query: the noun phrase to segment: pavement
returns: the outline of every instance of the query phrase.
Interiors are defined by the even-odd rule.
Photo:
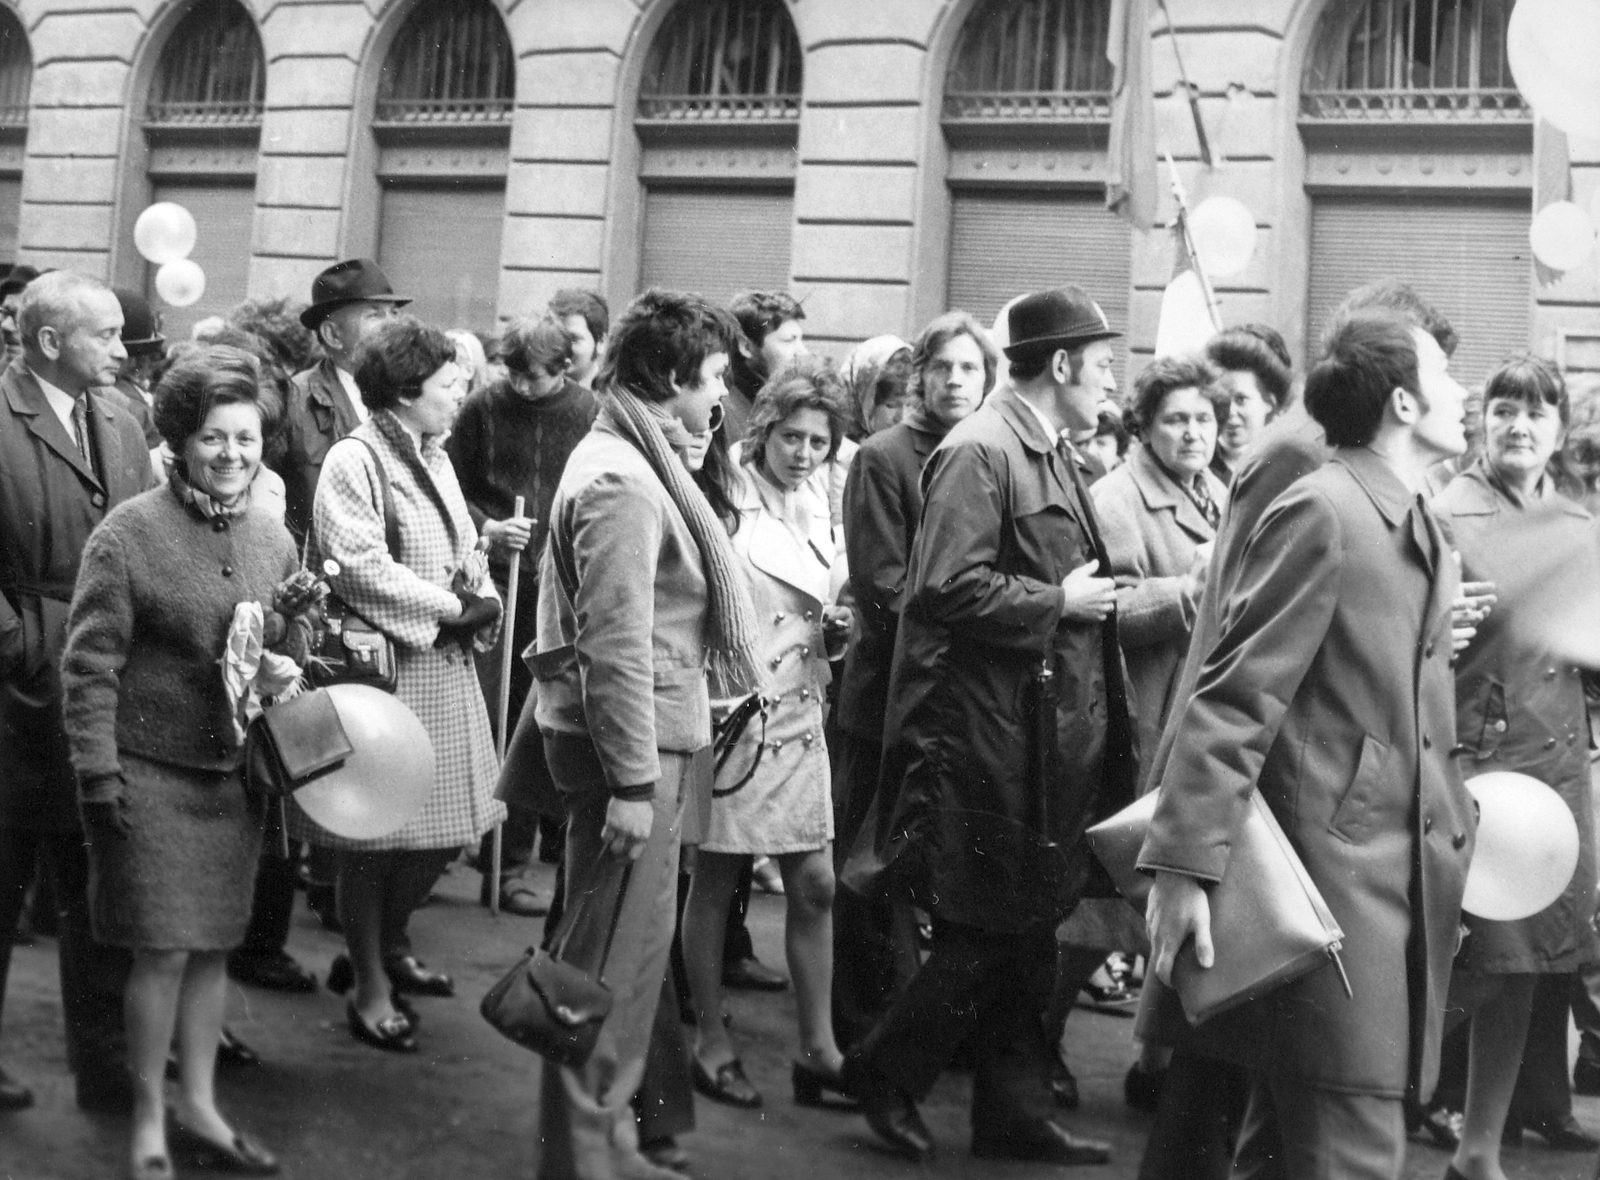
[[[454,999],[419,999],[421,1053],[409,1057],[383,1053],[355,1042],[346,1031],[342,1000],[323,989],[311,996],[287,996],[230,984],[228,1024],[265,1058],[262,1066],[223,1073],[218,1084],[224,1111],[278,1152],[291,1180],[532,1180],[538,1081],[537,1059],[496,1034],[477,1014],[478,1000],[540,931],[543,920],[491,915],[476,903],[479,876],[459,865],[441,881],[434,900],[412,922],[418,956],[456,977]],[[1135,1176],[1150,1118],[1123,1106],[1122,1078],[1135,1053],[1130,1019],[1079,1010],[1069,1021],[1070,1060],[1081,1085],[1082,1108],[1063,1119],[1074,1131],[1110,1141],[1115,1152],[1111,1165],[1073,1170],[975,1160],[967,1153],[969,1078],[953,1071],[946,1074],[922,1109],[940,1147],[937,1161],[925,1170],[880,1151],[859,1115],[798,1108],[787,1089],[794,1025],[792,992],[778,995],[731,994],[735,1038],[749,1074],[767,1100],[763,1111],[740,1111],[699,1100],[697,1132],[684,1138],[696,1177],[741,1180],[984,1178],[1004,1180],[1081,1176],[1088,1180],[1130,1180]],[[34,1087],[39,1103],[29,1112],[0,1116],[0,1180],[119,1180],[125,1169],[125,1121],[78,1112],[63,1054],[53,940],[41,939],[14,952],[0,1052],[8,1070]],[[1526,1147],[1505,1151],[1504,1162],[1510,1180],[1591,1180],[1595,1156],[1551,1153],[1530,1136]],[[342,945],[299,904],[289,949],[322,977]],[[757,894],[752,909],[752,930],[762,960],[782,965],[783,898]],[[1449,1161],[1438,1149],[1414,1143],[1407,1157],[1406,1180],[1438,1180]],[[1600,1099],[1578,1098],[1577,1118],[1590,1131],[1600,1131]]]

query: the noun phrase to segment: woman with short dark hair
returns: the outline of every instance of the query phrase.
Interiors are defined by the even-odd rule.
[[[1221,371],[1229,402],[1223,409],[1212,470],[1226,485],[1237,465],[1263,429],[1285,405],[1290,391],[1292,376],[1287,360],[1273,346],[1274,331],[1254,325],[1222,331],[1206,343],[1205,357]]]
[[[337,906],[350,954],[335,961],[328,986],[341,992],[355,985],[345,1016],[352,1037],[383,1050],[414,1052],[416,1021],[394,994],[452,995],[453,983],[448,975],[428,970],[412,953],[405,926],[452,858],[505,817],[504,806],[493,798],[499,768],[486,709],[474,669],[473,654],[490,649],[499,635],[500,599],[475,548],[479,536],[443,445],[465,395],[455,344],[445,333],[407,315],[374,326],[355,355],[355,378],[371,418],[329,450],[316,490],[311,541],[317,557],[336,564],[329,583],[346,604],[395,642],[398,698],[417,714],[437,755],[435,783],[421,812],[397,832],[373,840],[356,840],[330,834],[299,811],[295,814],[305,839],[338,852]],[[390,555],[379,468],[389,484],[399,541],[399,557]]]
[[[290,580],[299,568],[294,542],[279,519],[252,507],[250,491],[266,439],[282,410],[257,358],[229,346],[187,348],[156,388],[155,421],[175,455],[169,482],[114,509],[89,538],[72,604],[62,671],[66,725],[89,843],[92,919],[97,940],[134,951],[125,1004],[134,1095],[131,1175],[141,1180],[171,1180],[170,1148],[226,1170],[268,1175],[278,1170],[272,1154],[233,1128],[216,1107],[213,1082],[226,989],[225,957],[245,937],[263,828],[262,802],[245,791],[240,768],[246,701],[228,687],[231,649],[270,650],[303,659],[307,631],[293,621],[310,605],[310,596]],[[180,1072],[179,1099],[168,1116],[162,1080],[176,1029]]]

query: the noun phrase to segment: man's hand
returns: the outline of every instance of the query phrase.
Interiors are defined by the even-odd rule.
[[[1477,627],[1489,614],[1497,599],[1494,582],[1472,582],[1462,584],[1459,597],[1452,603],[1452,631],[1453,651],[1458,653],[1467,647],[1476,634]]]
[[[483,536],[499,549],[510,552],[520,552],[530,544],[534,520],[531,516],[514,516],[500,521],[486,521],[482,531]]]
[[[1062,619],[1083,622],[1102,622],[1115,608],[1115,582],[1112,578],[1097,576],[1099,563],[1097,559],[1072,570],[1061,583],[1064,602]]]
[[[1210,968],[1214,962],[1214,950],[1211,939],[1209,902],[1206,892],[1198,880],[1184,874],[1162,871],[1157,874],[1147,902],[1146,915],[1147,928],[1152,946],[1151,959],[1156,975],[1164,985],[1172,986],[1172,969],[1178,953],[1190,936],[1194,938],[1197,961],[1202,968]]]
[[[652,831],[654,810],[651,800],[630,801],[612,797],[608,804],[605,823],[601,835],[603,847],[614,856],[632,861],[640,856]]]

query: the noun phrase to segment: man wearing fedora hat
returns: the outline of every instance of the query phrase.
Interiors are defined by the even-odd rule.
[[[1131,801],[1136,768],[1114,615],[1115,589],[1092,507],[1065,434],[1095,426],[1099,402],[1113,390],[1113,328],[1083,289],[1068,287],[1026,296],[1009,311],[1011,382],[947,435],[923,468],[924,516],[910,555],[887,709],[874,853],[887,886],[905,890],[933,916],[933,953],[909,987],[846,1062],[846,1077],[877,1134],[903,1154],[926,1159],[934,1144],[916,1109],[957,1045],[966,1042],[975,1054],[971,1147],[977,1156],[1076,1164],[1105,1162],[1107,1145],[1078,1138],[1053,1121],[1052,1048],[1042,1022],[1056,973],[1055,927],[1081,893],[1089,865],[1081,836],[1090,819]]]
[[[397,295],[376,261],[358,258],[338,262],[321,272],[312,283],[311,304],[300,314],[301,323],[316,335],[326,359],[294,378],[285,417],[284,450],[277,467],[286,484],[286,522],[296,538],[303,538],[310,524],[314,494],[324,458],[332,445],[369,417],[353,375],[353,356],[365,333],[411,300]]]

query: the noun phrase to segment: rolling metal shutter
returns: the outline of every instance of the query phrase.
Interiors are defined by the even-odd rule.
[[[1313,360],[1330,313],[1353,287],[1388,276],[1407,282],[1448,316],[1461,339],[1450,366],[1457,379],[1469,387],[1478,385],[1506,354],[1529,347],[1531,298],[1528,232],[1531,209],[1529,198],[1429,196],[1317,196],[1313,202],[1307,341]]]
[[[385,185],[382,195],[378,261],[397,293],[411,297],[414,302],[405,310],[438,327],[489,330],[495,326],[506,193],[502,185]]]
[[[1100,305],[1114,329],[1127,332],[1130,283],[1130,233],[1126,223],[1106,212],[1100,195],[953,191],[947,306],[967,310],[987,327],[1002,307],[1017,295],[1070,283],[1083,287]],[[1114,340],[1120,369],[1126,364],[1125,337]]]
[[[785,290],[789,287],[793,210],[791,191],[721,191],[698,188],[651,188],[646,193],[640,288],[660,287],[699,294],[723,306],[738,292],[753,290]]]
[[[205,316],[224,315],[246,297],[249,265],[251,259],[255,195],[254,178],[248,178],[243,183],[227,184],[215,182],[156,182],[152,192],[152,202],[171,201],[187,207],[197,224],[197,243],[190,257],[203,268],[206,280],[205,293],[197,303],[181,309],[164,304],[154,290],[155,266],[146,267],[146,293],[153,306],[161,313],[164,335],[173,342],[189,339],[191,327]]]
[[[21,178],[0,178],[0,263],[15,260],[18,240],[18,229],[21,200]]]

